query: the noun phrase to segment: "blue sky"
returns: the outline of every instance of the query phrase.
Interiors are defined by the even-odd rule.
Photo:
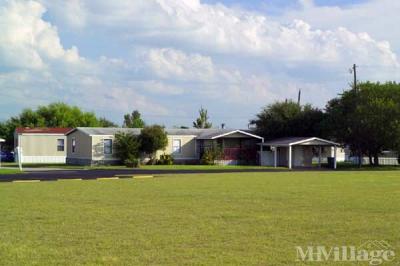
[[[347,88],[352,79],[347,69],[354,63],[358,63],[360,80],[384,81],[400,79],[400,32],[389,30],[388,25],[399,25],[400,2],[388,0],[351,1],[337,0],[241,1],[235,0],[216,1],[212,0],[137,0],[133,1],[47,0],[0,0],[0,118],[4,120],[26,108],[30,108],[56,101],[62,101],[76,105],[121,124],[124,113],[139,109],[148,123],[159,123],[169,127],[183,125],[190,126],[201,106],[206,107],[215,126],[225,123],[229,128],[247,127],[248,122],[262,107],[275,101],[296,98],[298,89],[302,89],[303,101],[322,108],[328,100]]]

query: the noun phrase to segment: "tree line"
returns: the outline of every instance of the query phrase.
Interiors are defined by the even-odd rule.
[[[265,107],[251,122],[255,127],[256,132],[267,140],[282,137],[309,137],[314,136],[331,139],[342,144],[348,145],[352,153],[360,158],[368,155],[370,164],[379,165],[378,157],[384,150],[400,151],[400,84],[394,82],[380,83],[365,82],[357,85],[356,89],[347,90],[328,102],[324,109],[315,108],[308,104],[301,105],[292,101],[276,102]]]
[[[400,84],[394,82],[380,83],[364,82],[357,85],[356,89],[346,90],[327,103],[324,109],[318,108],[308,104],[302,105],[291,100],[272,103],[264,107],[250,122],[256,133],[267,140],[284,137],[302,137],[315,136],[330,139],[349,146],[353,154],[357,156],[369,156],[371,164],[379,164],[378,156],[385,150],[400,151]],[[36,110],[28,109],[23,110],[20,114],[0,123],[0,136],[6,139],[6,147],[13,148],[13,135],[16,127],[117,127],[119,126],[103,117],[98,117],[92,112],[84,112],[78,107],[68,105],[64,103],[53,103],[47,106],[39,106]],[[134,110],[131,114],[124,114],[122,126],[132,128],[145,128],[146,124],[138,110]],[[193,128],[212,128],[207,109],[200,107],[199,116],[193,123]]]

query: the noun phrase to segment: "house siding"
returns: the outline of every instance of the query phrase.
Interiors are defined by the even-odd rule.
[[[22,148],[22,163],[66,163],[66,147],[67,139],[65,135],[61,134],[16,134],[16,138],[15,145]],[[57,139],[64,139],[64,151],[57,151]]]
[[[92,151],[91,147],[92,143],[92,138],[89,136],[79,131],[75,131],[67,136],[67,163],[69,159],[84,159],[91,160],[92,158]],[[76,145],[75,152],[72,152],[72,140],[75,139],[76,143]]]
[[[168,142],[167,146],[165,150],[161,150],[156,153],[156,157],[159,158],[161,154],[165,154],[172,155],[173,159],[179,161],[191,160],[195,160],[199,159],[199,156],[197,152],[196,141],[196,136],[184,136],[172,135],[168,135]],[[175,139],[181,141],[181,152],[179,153],[174,153],[173,150],[173,142]]]

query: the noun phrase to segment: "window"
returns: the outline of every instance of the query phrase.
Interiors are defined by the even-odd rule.
[[[181,153],[181,140],[178,139],[174,139],[173,142],[173,153]]]
[[[76,147],[76,141],[73,137],[72,142],[72,153],[75,153]]]
[[[104,139],[104,154],[112,154],[112,140],[110,139]]]
[[[64,139],[57,139],[57,151],[64,151]]]

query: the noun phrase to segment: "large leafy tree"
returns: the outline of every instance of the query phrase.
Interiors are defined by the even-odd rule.
[[[378,83],[365,82],[358,85],[357,91],[353,90],[346,91],[338,97],[329,102],[326,109],[327,117],[326,123],[327,131],[333,137],[343,143],[349,144],[352,151],[359,156],[366,155],[370,157],[370,163],[379,164],[378,156],[384,149],[400,150],[400,84],[390,82],[382,84]]]
[[[168,141],[167,134],[162,126],[156,125],[152,125],[154,126],[147,126],[143,128],[139,137],[139,138],[141,145],[141,151],[145,153],[146,154],[150,155],[151,159],[154,159],[155,153],[159,150],[163,150],[167,147]]]
[[[53,103],[46,106],[39,106],[36,110],[28,109],[23,110],[19,115],[15,116],[4,122],[0,123],[0,136],[6,139],[6,146],[10,149],[13,145],[13,135],[16,127],[94,127],[102,127],[115,126],[115,124],[104,118],[98,119],[94,113],[82,111],[79,107],[68,105],[64,103]]]
[[[210,128],[212,127],[212,123],[210,122],[209,121],[208,111],[202,107],[201,108],[199,111],[199,117],[193,123],[193,127],[196,128]]]
[[[299,136],[303,137],[312,136],[322,136],[323,132],[322,123],[324,118],[324,114],[320,109],[312,107],[311,105],[300,105],[292,101],[285,101],[283,102],[276,102],[265,107],[260,113],[256,115],[256,119],[250,121],[250,123],[256,126],[256,130],[258,134],[263,136],[266,139],[271,139],[283,137],[288,137]]]
[[[131,114],[125,114],[124,117],[124,121],[123,126],[127,128],[141,128],[145,127],[145,123],[143,119],[141,118],[141,114],[138,110],[134,110]]]

